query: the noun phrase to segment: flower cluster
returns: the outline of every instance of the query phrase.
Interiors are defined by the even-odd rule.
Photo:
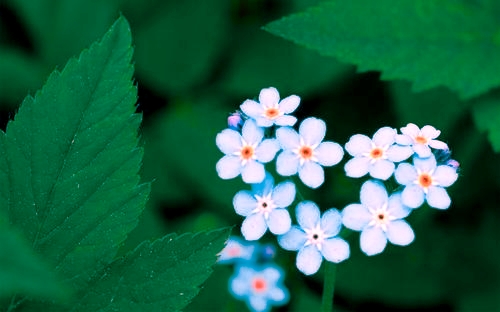
[[[230,237],[225,247],[219,255],[218,263],[234,265],[234,272],[229,281],[229,292],[237,299],[245,301],[249,309],[253,311],[269,311],[272,306],[280,306],[286,304],[289,299],[289,292],[283,283],[284,277],[284,272],[273,260],[275,253],[275,247],[269,244],[264,245],[254,242],[248,242],[235,237]]]
[[[457,180],[458,163],[450,157],[451,153],[445,143],[435,139],[440,135],[440,131],[428,125],[420,129],[414,124],[410,124],[402,128],[400,135],[395,128],[383,127],[376,132],[372,139],[364,135],[358,134],[352,136],[345,146],[346,150],[353,158],[346,163],[344,168],[347,176],[358,178],[369,174],[373,179],[367,181],[362,185],[360,195],[360,203],[347,205],[342,212],[342,219],[344,226],[352,230],[361,232],[360,239],[360,245],[363,252],[368,255],[380,254],[385,248],[388,241],[396,245],[405,246],[411,243],[415,236],[411,227],[403,218],[407,217],[413,209],[418,208],[426,201],[429,206],[440,209],[447,209],[451,204],[451,200],[445,189]],[[389,196],[383,182],[392,176],[404,187],[403,192],[396,192]],[[412,158],[412,164],[403,161]]]
[[[287,178],[296,175],[307,187],[315,189],[321,186],[325,179],[324,168],[338,164],[344,156],[344,150],[341,145],[332,141],[325,141],[326,125],[323,120],[313,117],[304,118],[297,130],[292,127],[298,122],[297,118],[291,115],[299,105],[300,97],[293,95],[281,100],[276,88],[267,88],[260,91],[259,101],[247,100],[228,119],[228,127],[217,135],[216,144],[224,155],[216,165],[218,175],[225,180],[241,176],[243,181],[251,185],[251,190],[242,190],[233,197],[233,205],[236,213],[245,218],[241,227],[242,234],[247,241],[259,240],[267,231],[277,236],[278,243],[284,250],[297,251],[296,266],[303,274],[310,275],[318,271],[324,259],[329,262],[338,263],[348,259],[350,254],[349,244],[339,235],[343,227],[360,232],[360,245],[363,252],[369,256],[381,253],[389,242],[395,245],[406,246],[414,240],[415,234],[405,218],[415,209],[426,203],[432,208],[447,209],[451,204],[451,200],[445,188],[451,186],[457,179],[458,162],[452,159],[447,144],[437,139],[441,132],[430,125],[421,128],[411,123],[400,129],[400,134],[395,128],[381,127],[371,138],[361,134],[353,135],[345,145],[345,149],[352,158],[345,163],[344,169],[347,176],[357,178],[369,175],[369,179],[362,184],[359,203],[350,204],[340,211],[332,207],[323,212],[313,201],[295,199],[299,193],[295,183],[288,179],[275,185],[274,178],[264,166],[276,159],[275,168],[277,175]],[[394,192],[388,192],[384,183],[392,177],[401,187]],[[293,225],[289,207],[294,207],[297,225]],[[255,254],[246,247],[244,254]],[[246,270],[244,274],[250,275],[256,273]]]

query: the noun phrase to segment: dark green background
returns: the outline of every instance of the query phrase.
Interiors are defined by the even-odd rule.
[[[429,123],[442,131],[440,138],[452,148],[453,157],[461,163],[459,180],[449,190],[453,205],[446,211],[438,211],[424,206],[408,218],[417,238],[408,248],[389,246],[380,256],[368,257],[360,252],[357,234],[350,236],[351,258],[339,265],[335,301],[343,311],[369,311],[381,306],[387,311],[500,311],[500,241],[499,157],[492,150],[485,135],[477,130],[470,109],[481,97],[464,102],[444,87],[414,94],[408,81],[381,81],[379,72],[357,73],[355,67],[318,54],[261,30],[265,24],[318,3],[313,0],[213,0],[209,1],[111,0],[0,0],[0,105],[3,128],[27,93],[32,94],[42,86],[48,74],[102,35],[121,13],[130,21],[135,47],[136,82],[139,90],[138,111],[143,112],[144,120],[141,133],[145,154],[142,176],[144,181],[154,181],[148,209],[127,243],[132,246],[145,239],[172,232],[183,233],[234,225],[236,235],[242,218],[235,214],[232,204],[234,194],[245,186],[239,178],[225,182],[217,177],[214,165],[222,155],[215,145],[215,135],[226,127],[226,119],[246,98],[257,98],[260,89],[271,86],[278,88],[282,97],[296,93],[302,100],[296,114],[299,119],[312,115],[327,122],[327,138],[344,145],[352,134],[361,133],[371,136],[378,128],[385,126],[399,128],[411,122],[421,126]],[[300,189],[305,197],[318,203],[323,210],[332,207],[341,208],[359,200],[359,187],[364,180],[345,177],[343,168],[347,155],[339,165],[326,170],[326,183],[316,191]],[[305,278],[294,267],[295,254],[279,250],[277,260],[287,271],[286,283],[291,292],[291,301],[282,311],[314,311],[320,304],[322,273]],[[187,311],[239,311],[243,303],[233,301],[226,290],[231,268],[220,266]],[[276,242],[273,236],[265,236],[265,241]],[[490,93],[498,97],[498,89]]]

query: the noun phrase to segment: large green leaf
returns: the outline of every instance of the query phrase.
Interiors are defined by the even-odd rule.
[[[145,204],[149,190],[149,185],[139,185],[138,171],[141,163],[142,149],[138,148],[137,130],[142,117],[134,113],[137,94],[132,81],[133,67],[131,63],[132,54],[130,29],[125,19],[120,18],[99,42],[94,44],[77,58],[71,59],[61,72],[56,71],[49,77],[45,86],[34,96],[25,99],[13,121],[8,124],[5,137],[5,145],[0,150],[0,160],[4,165],[0,175],[0,208],[7,215],[9,222],[21,230],[37,252],[43,256],[67,282],[77,289],[84,288],[95,274],[113,260],[120,245],[137,222]]]
[[[500,152],[500,92],[497,93],[480,100],[478,102],[473,108],[473,115],[476,126],[479,130],[488,133],[488,138],[495,152]]]
[[[325,2],[316,7],[268,24],[265,28],[272,33],[319,51],[323,54],[336,57],[340,60],[358,65],[360,70],[381,70],[383,79],[407,79],[413,81],[415,90],[422,90],[441,85],[447,86],[465,98],[480,94],[500,84],[500,59],[496,56],[500,55],[500,21],[498,17],[498,5],[492,0],[473,3],[453,0],[432,1],[422,0],[382,0],[378,1],[366,0],[354,0],[350,1],[333,1]]]
[[[2,299],[17,294],[48,299],[59,299],[63,298],[67,295],[67,291],[58,281],[56,277],[47,265],[43,263],[33,251],[27,242],[17,233],[0,221],[0,304]]]
[[[216,256],[222,249],[230,233],[230,228],[207,232],[203,232],[196,234],[185,234],[178,236],[174,234],[168,235],[154,242],[145,242],[126,256],[112,263],[98,280],[88,290],[87,294],[72,309],[76,311],[178,311],[186,306],[199,291],[200,284],[204,282],[212,272],[211,267],[215,264]]]

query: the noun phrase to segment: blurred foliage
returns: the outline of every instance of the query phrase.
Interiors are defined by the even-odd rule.
[[[294,93],[302,97],[297,117],[314,116],[327,121],[327,139],[344,144],[355,132],[371,136],[381,126],[401,127],[412,121],[420,126],[431,124],[442,131],[441,138],[452,148],[453,156],[461,164],[459,181],[448,190],[454,203],[448,211],[436,211],[423,207],[408,219],[416,234],[416,242],[405,248],[391,246],[380,256],[367,257],[359,251],[357,234],[349,237],[352,253],[350,260],[339,265],[335,301],[344,311],[367,311],[379,307],[387,311],[471,311],[500,309],[498,298],[500,286],[499,220],[500,156],[494,153],[500,148],[499,108],[499,90],[485,91],[498,85],[498,17],[499,7],[494,0],[462,0],[439,11],[439,4],[432,4],[414,20],[399,7],[413,2],[369,1],[379,13],[371,13],[368,7],[342,15],[346,32],[341,37],[356,45],[356,51],[363,52],[364,70],[394,70],[392,74],[385,73],[383,77],[412,80],[382,81],[378,72],[355,73],[354,66],[362,62],[334,52],[340,59],[329,58],[261,30],[270,22],[319,4],[319,0],[216,0],[212,1],[108,0],[0,0],[0,105],[4,124],[11,118],[25,95],[41,87],[50,72],[103,34],[120,12],[130,21],[135,49],[136,82],[139,90],[139,110],[144,116],[141,132],[144,150],[143,181],[152,181],[151,197],[146,213],[125,246],[134,246],[147,237],[159,237],[171,232],[184,233],[235,225],[233,233],[237,234],[241,218],[234,213],[232,198],[237,191],[245,187],[240,178],[224,182],[216,176],[215,163],[222,156],[215,145],[215,134],[226,127],[226,119],[246,98],[256,98],[261,88],[276,86],[283,97]],[[344,177],[344,162],[326,171],[326,183],[317,191],[301,190],[304,197],[316,201],[322,209],[343,207],[358,200],[360,181]],[[281,250],[278,255],[287,271],[286,282],[292,293],[290,304],[283,310],[300,311],[320,305],[322,274],[307,278],[295,272],[293,254]],[[230,271],[218,266],[198,296],[186,310],[239,311],[244,307],[226,292]],[[377,27],[383,22],[412,23],[418,35],[411,38],[403,34],[401,45],[388,45],[388,49],[376,49],[355,37],[363,35],[361,27],[371,27],[369,44],[376,44],[380,38],[390,35],[387,27]],[[461,30],[485,36],[473,41],[475,52],[454,46]],[[433,53],[424,49],[429,28],[442,32]],[[416,93],[411,89],[414,82],[429,90]],[[401,67],[391,67],[399,54],[398,63]],[[421,29],[417,24],[423,18],[426,22]],[[429,58],[419,59],[415,54],[425,54]],[[447,52],[434,60],[437,51]]]

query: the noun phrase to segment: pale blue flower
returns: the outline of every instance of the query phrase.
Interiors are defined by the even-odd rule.
[[[231,277],[229,281],[229,289],[231,294],[236,298],[240,300],[244,300],[248,308],[252,311],[270,311],[272,306],[280,306],[286,304],[289,299],[289,291],[284,285],[284,272],[280,267],[274,264],[254,265],[247,264],[236,267],[235,273]]]
[[[262,237],[268,229],[272,233],[277,235],[286,233],[291,228],[291,219],[287,208],[294,200],[296,192],[294,183],[287,181],[279,184],[273,188],[274,180],[271,175],[266,174],[266,177],[262,183],[253,185],[253,191],[240,191],[234,196],[233,203],[236,213],[242,216],[246,217],[241,226],[241,231],[246,240],[256,240]]]
[[[292,126],[296,123],[297,118],[288,114],[293,112],[298,106],[300,102],[300,98],[295,95],[288,96],[280,101],[280,97],[276,88],[271,87],[269,88],[262,89],[259,95],[259,103],[252,100],[246,100],[240,107],[245,114],[256,121],[258,126],[263,127],[269,127],[274,125],[283,126]]]
[[[455,168],[447,165],[437,165],[435,157],[432,153],[429,157],[425,158],[414,157],[413,162],[413,166],[407,163],[403,163],[399,165],[395,172],[395,177],[397,182],[405,186],[402,195],[402,200],[404,204],[411,208],[415,208],[420,207],[426,200],[429,206],[440,209],[447,209],[451,204],[451,200],[445,189],[451,185],[457,180],[458,176]]]
[[[245,183],[259,183],[263,181],[265,176],[264,165],[262,164],[272,161],[279,149],[279,145],[276,139],[267,139],[263,140],[264,134],[263,129],[257,126],[253,120],[247,120],[243,125],[241,134],[237,131],[230,129],[226,129],[217,135],[216,140],[217,147],[226,155],[217,162],[216,167],[219,176],[223,179],[231,179],[236,177],[241,174],[242,178]]]
[[[241,261],[250,261],[254,259],[256,251],[259,247],[258,244],[241,239],[235,236],[231,236],[228,240],[224,248],[220,253],[217,262],[221,264],[233,264],[237,263]]]
[[[346,241],[338,237],[342,225],[341,216],[338,210],[332,208],[326,211],[320,219],[320,208],[313,202],[309,201],[305,201],[298,204],[296,208],[296,212],[297,220],[300,226],[292,226],[289,232],[278,237],[278,242],[281,247],[287,250],[298,251],[296,262],[297,267],[303,274],[310,275],[315,273],[319,270],[324,256],[327,261],[338,263],[348,258],[350,253],[349,246]]]
[[[435,149],[448,149],[447,144],[441,141],[435,139],[439,136],[441,132],[428,124],[421,129],[413,123],[409,123],[406,127],[402,127],[401,130],[402,134],[396,137],[396,141],[398,144],[410,146],[412,147],[414,151],[419,157],[424,158],[431,156],[431,147]]]
[[[277,161],[277,172],[283,176],[290,176],[297,173],[304,184],[312,188],[318,188],[324,181],[324,172],[322,166],[333,166],[340,162],[344,153],[342,148],[339,144],[332,142],[322,142],[326,132],[326,124],[320,119],[311,117],[304,120],[300,125],[298,134],[292,127],[281,127],[277,129],[276,136],[283,150],[278,156]]]
[[[362,185],[360,196],[361,204],[351,204],[345,207],[342,212],[342,221],[345,227],[357,231],[361,231],[360,240],[360,246],[362,251],[369,256],[375,255],[380,253],[385,249],[388,239],[393,245],[405,246],[413,242],[415,236],[413,231],[407,222],[402,219],[408,216],[412,210],[402,204],[400,193],[394,194],[389,197],[385,188],[380,181],[369,180]]]
[[[344,168],[347,176],[357,178],[364,176],[368,173],[374,178],[386,180],[393,174],[395,167],[394,162],[399,162],[407,159],[414,153],[411,147],[394,144],[397,133],[396,129],[388,127],[383,127],[377,131],[371,140],[368,136],[359,134],[353,135],[347,143],[345,149],[353,158],[346,163]]]

